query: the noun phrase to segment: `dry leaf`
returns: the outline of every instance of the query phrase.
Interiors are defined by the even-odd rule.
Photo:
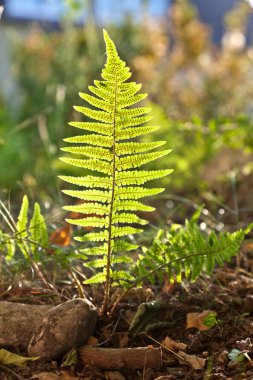
[[[99,343],[98,339],[92,336],[91,336],[86,343],[86,345],[93,346],[99,345],[97,344]]]
[[[187,346],[187,345],[181,342],[174,341],[174,340],[167,336],[164,340],[163,343],[163,345],[167,347],[168,349],[173,350],[186,350]]]
[[[217,322],[215,318],[217,313],[211,310],[206,310],[200,313],[188,313],[187,316],[187,324],[186,328],[192,328],[192,327],[196,328],[200,331],[206,331],[208,330],[216,324]],[[209,317],[213,317],[214,318],[213,323],[207,323],[208,316]]]
[[[206,359],[201,358],[195,355],[191,355],[184,353],[186,352],[180,351],[178,353],[186,362],[192,366],[195,370],[202,369],[204,368]]]
[[[69,246],[71,241],[72,235],[72,228],[70,224],[65,223],[63,228],[58,229],[52,233],[49,239],[50,243],[54,245],[63,246]]]
[[[166,272],[163,277],[164,282],[163,287],[162,289],[164,293],[169,294],[173,292],[173,291],[176,287],[178,285],[176,281],[171,282],[170,278]]]
[[[244,242],[242,246],[243,252],[253,252],[253,242],[249,242],[251,241],[247,242]]]
[[[66,370],[67,371],[63,370],[65,371],[61,371],[59,377],[60,375],[60,379],[63,380],[79,380],[79,377],[77,377],[71,374],[71,372]]]
[[[250,338],[246,338],[245,340],[237,341],[236,342],[238,349],[242,351],[253,352],[253,344]]]
[[[60,376],[52,372],[43,372],[36,374],[31,377],[30,380],[59,380],[61,379]]]

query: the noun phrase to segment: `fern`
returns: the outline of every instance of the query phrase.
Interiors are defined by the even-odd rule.
[[[253,227],[252,223],[245,229],[241,229],[232,233],[227,232],[216,234],[212,231],[209,235],[204,235],[197,223],[194,217],[189,221],[186,220],[184,227],[176,225],[171,227],[170,231],[166,233],[162,230],[159,231],[150,248],[145,250],[144,255],[140,255],[134,270],[135,274],[140,280],[144,277],[154,283],[155,279],[162,281],[165,268],[171,282],[175,281],[180,282],[183,274],[186,279],[193,282],[203,271],[210,275],[213,271],[217,263],[220,266],[227,262],[240,251],[240,247],[245,237]]]
[[[28,216],[29,206],[28,196],[24,195],[17,222],[13,218],[10,212],[0,199],[0,215],[12,233],[6,233],[0,230],[0,251],[4,254],[5,262],[9,262],[15,259],[15,255],[18,250],[21,252],[25,259],[27,264],[31,267],[45,287],[51,289],[51,285],[47,281],[39,265],[42,258],[41,254],[48,244],[48,237],[47,228],[43,217],[41,213],[39,204],[35,203],[33,211],[33,215],[30,221]]]
[[[80,241],[103,242],[94,248],[81,250],[89,261],[85,264],[91,268],[101,268],[101,272],[97,273],[85,282],[86,284],[105,283],[103,308],[104,313],[108,305],[110,287],[112,283],[125,283],[133,279],[126,270],[118,270],[116,265],[129,262],[131,258],[122,252],[136,249],[136,245],[132,245],[122,238],[130,234],[141,233],[143,230],[137,226],[149,223],[136,215],[136,211],[153,211],[151,207],[144,205],[140,199],[160,193],[165,189],[139,186],[150,181],[170,174],[173,170],[137,170],[145,164],[168,154],[170,150],[153,151],[166,143],[162,141],[147,143],[127,140],[155,131],[158,127],[144,125],[152,118],[146,114],[151,110],[147,107],[131,107],[145,99],[148,94],[137,94],[142,85],[127,81],[131,76],[130,70],[119,57],[114,44],[105,30],[104,37],[106,46],[107,60],[101,76],[102,80],[95,80],[93,85],[88,87],[92,95],[80,93],[80,97],[92,107],[75,106],[75,110],[86,116],[84,122],[70,122],[71,126],[84,130],[85,134],[65,139],[65,141],[74,145],[61,149],[73,156],[60,158],[67,164],[97,172],[99,175],[94,174],[76,177],[70,176],[59,176],[62,180],[81,187],[81,190],[62,190],[65,194],[89,202],[75,206],[65,206],[65,210],[78,212],[85,215],[81,220],[66,219],[69,223],[83,227],[92,227],[98,230],[76,238]],[[94,255],[94,261],[89,259]]]
[[[30,222],[28,231],[30,232],[30,238],[31,250],[35,261],[39,261],[39,250],[46,247],[48,243],[48,236],[47,229],[44,218],[41,212],[39,204],[35,201],[33,215]]]
[[[5,233],[5,242],[8,254],[9,260],[14,254],[14,248],[16,244],[22,253],[25,258],[29,261],[30,260],[39,261],[39,251],[47,246],[48,242],[48,236],[47,229],[43,215],[41,213],[39,204],[35,201],[32,217],[29,224],[28,212],[29,210],[29,204],[28,197],[25,195],[23,199],[17,222],[14,228],[14,233],[13,237],[9,236]]]

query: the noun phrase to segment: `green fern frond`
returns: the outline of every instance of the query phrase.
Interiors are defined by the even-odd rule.
[[[59,177],[69,183],[84,188],[80,190],[63,190],[64,194],[89,202],[75,206],[65,206],[66,210],[85,214],[84,218],[75,220],[68,219],[69,223],[81,226],[94,227],[95,231],[75,239],[82,242],[103,242],[101,246],[89,248],[80,251],[83,255],[99,257],[99,261],[94,260],[86,263],[90,268],[103,268],[102,272],[96,274],[84,283],[91,284],[105,282],[105,291],[104,308],[107,307],[110,285],[116,282],[128,281],[131,277],[126,271],[119,272],[117,265],[131,261],[131,257],[120,254],[136,249],[138,247],[120,238],[142,232],[135,224],[144,225],[148,222],[135,214],[139,211],[154,211],[153,207],[147,206],[138,201],[142,198],[158,194],[164,190],[163,188],[152,188],[141,186],[147,182],[170,174],[172,170],[146,170],[138,171],[139,167],[168,154],[171,150],[154,151],[166,142],[161,141],[146,143],[131,140],[142,135],[155,131],[158,127],[144,124],[153,118],[147,114],[151,111],[149,107],[135,105],[146,98],[148,94],[139,94],[142,85],[127,81],[131,76],[130,70],[120,58],[113,42],[105,30],[104,37],[106,48],[107,60],[102,72],[102,80],[95,80],[93,85],[89,87],[91,94],[79,93],[80,97],[87,102],[86,106],[77,106],[73,108],[91,121],[69,123],[70,125],[83,130],[86,134],[64,139],[67,143],[76,144],[61,150],[77,157],[63,157],[62,161],[70,165],[87,170],[100,172],[101,176],[91,175],[74,177],[70,176]]]
[[[14,234],[13,236],[6,234],[0,233],[0,248],[3,243],[4,248],[7,253],[6,258],[7,261],[12,259],[16,252],[16,247],[20,251],[29,264],[29,265],[33,265],[33,263],[40,260],[40,252],[47,247],[48,241],[48,236],[47,227],[43,216],[41,212],[39,204],[35,201],[32,217],[29,222],[28,212],[29,210],[29,201],[26,195],[23,198],[17,222],[10,216],[11,224],[8,224]]]
[[[40,205],[36,202],[35,201],[34,207],[32,219],[31,219],[29,227],[30,235],[30,239],[43,247],[45,247],[47,243],[48,239],[47,227],[43,216],[41,213],[40,209]]]
[[[135,272],[140,278],[154,272],[149,278],[153,282],[156,276],[161,281],[164,270],[166,269],[172,283],[175,279],[180,282],[183,274],[186,279],[193,281],[203,272],[211,275],[216,265],[222,266],[225,262],[229,262],[239,251],[246,234],[248,234],[253,227],[253,223],[244,230],[241,229],[232,233],[227,232],[216,234],[213,231],[209,236],[205,235],[196,222],[186,221],[184,228],[174,230],[173,226],[166,235],[160,231],[152,246],[145,252],[145,256],[141,254],[135,268]]]
[[[16,225],[17,239],[18,237],[17,244],[20,250],[26,259],[28,258],[28,251],[29,249],[27,244],[26,241],[28,237],[27,224],[28,226],[28,214],[29,204],[28,197],[25,195],[23,198],[21,207]]]
[[[25,195],[22,202],[21,208],[19,213],[18,220],[16,224],[16,228],[20,238],[26,238],[28,234],[27,232],[28,216],[28,212],[29,204],[28,197]]]
[[[36,202],[34,206],[34,210],[33,215],[30,222],[29,227],[31,246],[32,253],[36,261],[40,260],[39,259],[39,249],[44,248],[47,246],[48,240],[48,236],[47,227],[43,216],[42,216],[39,204]]]

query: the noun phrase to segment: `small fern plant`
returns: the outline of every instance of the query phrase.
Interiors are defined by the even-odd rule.
[[[48,236],[47,227],[43,216],[41,212],[39,204],[35,202],[31,219],[28,218],[29,204],[28,196],[27,198],[26,194],[23,198],[21,207],[19,213],[17,222],[16,223],[3,202],[0,201],[0,214],[12,233],[8,233],[1,231],[0,236],[0,248],[2,246],[5,253],[5,260],[10,261],[15,254],[17,247],[26,260],[30,263],[30,260],[36,262],[40,261],[40,252],[48,246]]]
[[[13,218],[10,212],[0,199],[0,215],[5,223],[10,228],[10,233],[7,233],[0,229],[0,251],[4,253],[4,259],[6,263],[11,263],[15,257],[16,252],[20,251],[28,265],[33,268],[33,270],[42,283],[48,288],[50,287],[41,270],[39,265],[41,261],[43,252],[48,247],[48,236],[47,227],[43,216],[41,212],[39,204],[35,202],[31,219],[28,218],[29,204],[28,196],[24,195],[17,222]]]
[[[135,212],[144,211],[149,212],[155,209],[144,204],[139,199],[160,193],[165,189],[141,186],[149,181],[169,175],[173,170],[138,170],[141,166],[168,154],[171,150],[154,150],[163,145],[164,141],[146,143],[132,140],[136,138],[154,131],[159,127],[144,124],[152,118],[147,115],[151,110],[147,107],[132,107],[137,103],[146,98],[148,94],[137,94],[142,85],[127,81],[131,76],[130,70],[119,57],[115,46],[108,34],[104,29],[104,38],[106,46],[107,61],[101,75],[103,80],[95,80],[93,85],[88,88],[93,95],[80,93],[80,97],[88,103],[89,107],[77,106],[73,108],[86,117],[85,121],[68,123],[72,126],[84,130],[85,134],[64,139],[74,145],[61,149],[74,156],[60,158],[63,162],[83,169],[84,174],[89,170],[100,174],[89,174],[81,176],[59,176],[62,180],[82,188],[77,190],[62,190],[69,196],[85,201],[85,203],[72,206],[64,206],[65,210],[81,213],[85,216],[80,219],[66,219],[69,223],[83,227],[91,227],[96,229],[75,240],[83,242],[97,242],[96,246],[80,250],[87,261],[86,265],[97,271],[92,277],[85,281],[86,284],[92,284],[105,283],[102,313],[106,312],[108,305],[111,284],[125,284],[134,278],[124,269],[124,264],[132,261],[131,257],[126,253],[139,247],[130,243],[125,237],[131,234],[139,233],[143,231],[138,225],[147,225],[147,221],[139,217]]]
[[[158,279],[161,283],[165,272],[168,276],[170,282],[181,282],[183,274],[186,280],[191,281],[195,281],[199,275],[203,273],[212,274],[216,265],[222,266],[226,262],[231,261],[232,257],[238,254],[242,243],[246,235],[253,229],[253,223],[248,226],[244,229],[240,229],[232,233],[226,232],[221,232],[217,234],[213,231],[209,234],[203,232],[197,222],[198,217],[201,211],[201,209],[195,213],[191,219],[186,221],[184,226],[176,225],[172,225],[169,231],[159,230],[151,246],[147,249],[143,249],[144,255],[140,255],[136,263],[134,273],[138,284],[138,278],[140,283],[147,278],[153,283]]]

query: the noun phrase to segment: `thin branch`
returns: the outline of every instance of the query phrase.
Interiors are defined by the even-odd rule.
[[[84,299],[86,298],[84,293],[83,288],[78,278],[72,269],[70,265],[69,268],[68,268],[71,275],[72,276],[75,283],[77,287],[79,295],[80,298]]]
[[[8,367],[4,365],[0,364],[0,367],[2,370],[10,373],[19,380],[25,380],[25,378],[19,375],[11,369]]]

